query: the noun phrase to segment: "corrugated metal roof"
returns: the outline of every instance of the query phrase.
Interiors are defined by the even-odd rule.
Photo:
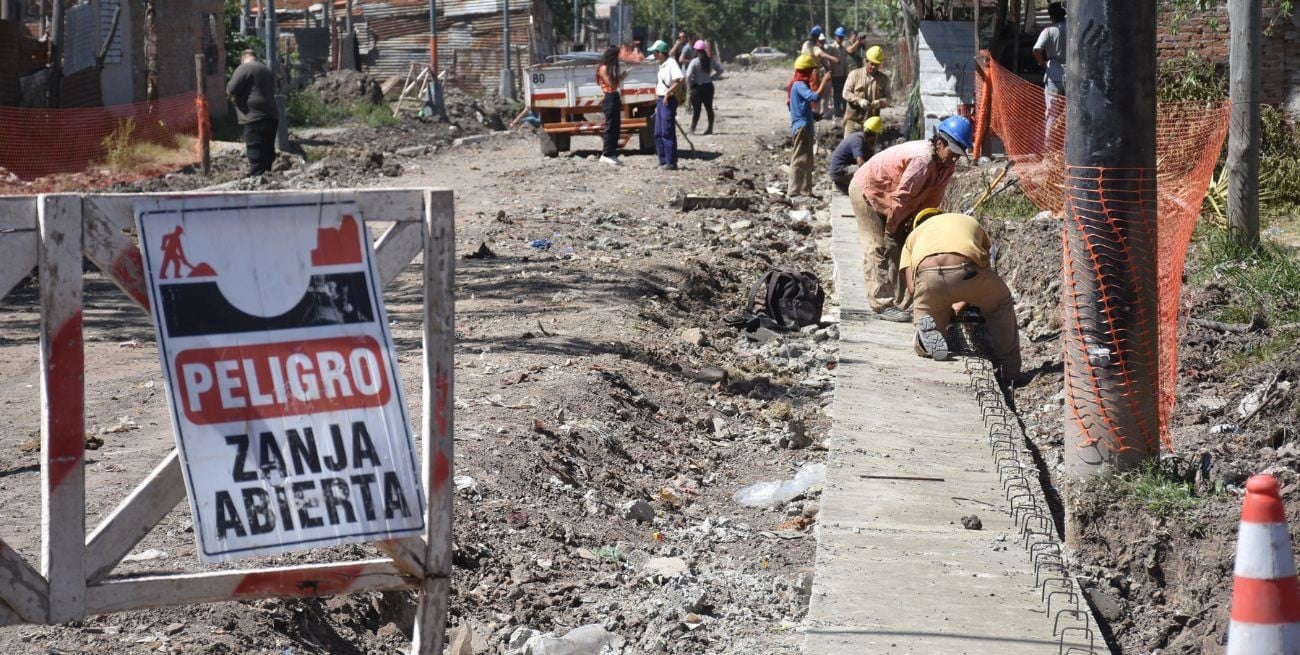
[[[497,13],[502,9],[502,0],[438,0],[438,15],[443,16],[458,16]],[[427,16],[429,0],[385,0],[381,2],[362,0],[354,0],[354,10],[359,8],[363,12],[375,5],[384,5],[400,7],[419,7]],[[303,11],[315,4],[323,4],[322,0],[277,0],[277,14],[284,11]],[[508,0],[512,11],[530,8],[535,0]],[[334,4],[337,9],[346,9],[346,0],[336,0]],[[255,6],[252,13],[256,13]]]
[[[473,93],[493,92],[498,88],[500,73],[504,59],[504,22],[501,13],[478,16],[468,20],[456,17],[442,17],[439,21],[439,64],[447,70],[449,85]],[[388,76],[407,73],[410,63],[425,64],[429,59],[427,27],[425,23],[417,33],[375,39],[367,70],[373,75]],[[520,8],[511,12],[512,68],[519,70],[521,59],[525,66],[531,59],[528,14]],[[367,15],[367,25],[373,33],[397,33],[403,29],[403,19],[390,17],[375,21],[373,15]]]

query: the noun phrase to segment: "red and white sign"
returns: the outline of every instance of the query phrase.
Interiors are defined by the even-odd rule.
[[[425,516],[418,464],[368,234],[357,208],[351,201],[324,201],[316,194],[219,196],[139,201],[135,211],[171,411],[193,515],[201,561],[214,562],[329,545],[390,539],[422,533]]]

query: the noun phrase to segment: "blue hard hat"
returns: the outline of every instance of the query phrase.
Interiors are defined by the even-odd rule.
[[[936,128],[936,133],[948,136],[965,150],[969,150],[973,145],[973,126],[970,120],[965,117],[953,115],[943,119]]]
[[[835,28],[834,35],[838,37],[842,38],[847,36],[847,30],[842,26]]]
[[[815,38],[823,34],[824,32],[823,28],[819,25],[817,25],[812,28],[810,36],[813,38]]]

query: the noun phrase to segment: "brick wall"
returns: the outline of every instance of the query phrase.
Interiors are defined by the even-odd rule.
[[[1193,11],[1180,18],[1162,4],[1158,25],[1157,47],[1160,58],[1181,57],[1192,51],[1220,64],[1226,73],[1229,56],[1229,25],[1226,2],[1222,2],[1216,7],[1203,11]],[[1297,18],[1283,16],[1275,23],[1270,34],[1264,37],[1261,47],[1261,100],[1267,104],[1283,105],[1294,114],[1300,113],[1300,29],[1296,29]],[[1265,6],[1263,22],[1268,25],[1275,12],[1274,8]]]
[[[210,110],[214,117],[224,116],[227,104],[224,98],[225,78],[224,25],[222,21],[223,0],[170,0],[156,3],[158,32],[157,36],[159,69],[158,76],[158,90],[160,98],[174,95],[195,89],[194,55],[203,53],[208,61],[207,94]]]

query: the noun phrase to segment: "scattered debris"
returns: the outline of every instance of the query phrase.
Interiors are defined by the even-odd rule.
[[[963,527],[968,530],[982,530],[982,522],[977,515],[968,515],[962,517],[960,520]]]
[[[496,253],[487,246],[486,242],[482,242],[478,249],[472,253],[465,255],[465,259],[472,260],[476,260],[493,259],[497,257]]]
[[[760,482],[737,491],[733,496],[734,501],[742,505],[757,507],[770,507],[784,503],[806,492],[816,485],[824,481],[826,474],[826,464],[805,464],[791,480]]]

